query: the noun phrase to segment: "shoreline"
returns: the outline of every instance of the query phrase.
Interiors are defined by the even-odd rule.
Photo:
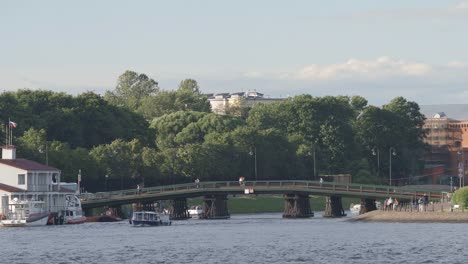
[[[468,223],[468,213],[462,212],[411,212],[389,211],[383,211],[377,210],[353,217],[348,221],[357,222],[388,222],[411,223]]]

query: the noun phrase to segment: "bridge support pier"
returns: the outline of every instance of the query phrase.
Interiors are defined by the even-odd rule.
[[[180,220],[189,219],[190,217],[187,210],[188,209],[187,202],[187,198],[179,198],[172,200],[169,208],[170,218],[172,220]]]
[[[314,214],[311,209],[310,205],[309,196],[305,194],[284,194],[283,196],[285,200],[285,205],[283,214],[283,218],[305,218],[312,217],[315,215]]]
[[[360,209],[359,214],[363,214],[372,211],[377,210],[376,203],[375,204],[375,199],[363,198],[361,198],[361,205]]]
[[[342,197],[340,196],[327,196],[326,199],[326,203],[325,210],[323,216],[324,217],[333,217],[331,218],[347,216],[345,215],[342,203]]]
[[[205,219],[226,219],[230,218],[230,215],[228,211],[227,200],[227,195],[205,195],[203,199],[203,213],[202,218]]]

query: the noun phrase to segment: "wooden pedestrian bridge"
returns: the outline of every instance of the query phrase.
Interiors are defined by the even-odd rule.
[[[189,218],[187,211],[187,198],[203,197],[203,212],[204,218],[212,219],[219,218],[229,218],[227,207],[228,196],[282,194],[285,200],[285,206],[283,217],[297,218],[313,216],[309,201],[309,195],[326,196],[326,204],[324,216],[337,217],[344,215],[344,211],[341,202],[341,197],[352,197],[361,199],[361,211],[366,212],[376,209],[375,200],[382,200],[389,197],[396,198],[401,201],[412,201],[426,195],[432,200],[438,200],[442,198],[442,193],[427,189],[412,189],[405,187],[353,184],[311,181],[247,181],[242,184],[234,181],[219,181],[215,182],[205,182],[162,186],[118,191],[94,193],[81,193],[82,206],[85,211],[95,208],[104,207],[115,207],[127,204],[137,205],[142,208],[154,209],[153,205],[159,201],[170,201],[170,214],[173,219],[184,219]]]

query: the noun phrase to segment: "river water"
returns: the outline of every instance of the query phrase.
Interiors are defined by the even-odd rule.
[[[337,219],[321,218],[321,212],[316,212],[316,217],[308,219],[282,219],[280,214],[263,214],[233,215],[229,220],[198,220],[174,221],[172,226],[152,227],[132,227],[127,221],[112,223],[87,223],[79,225],[14,228],[0,227],[0,263],[97,263],[101,264],[116,263],[308,263],[468,263],[468,224],[414,223],[368,223],[347,221],[348,217]]]

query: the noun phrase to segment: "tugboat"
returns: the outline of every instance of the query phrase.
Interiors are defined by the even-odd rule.
[[[80,200],[77,196],[73,195],[67,195],[66,198],[66,207],[64,211],[62,213],[64,217],[64,223],[67,224],[78,224],[86,222],[86,218],[83,214]]]
[[[131,220],[130,218],[128,222],[134,226],[158,226],[163,225],[167,226],[172,224],[169,218],[169,215],[164,213],[159,213],[152,211],[137,211],[133,213]]]

